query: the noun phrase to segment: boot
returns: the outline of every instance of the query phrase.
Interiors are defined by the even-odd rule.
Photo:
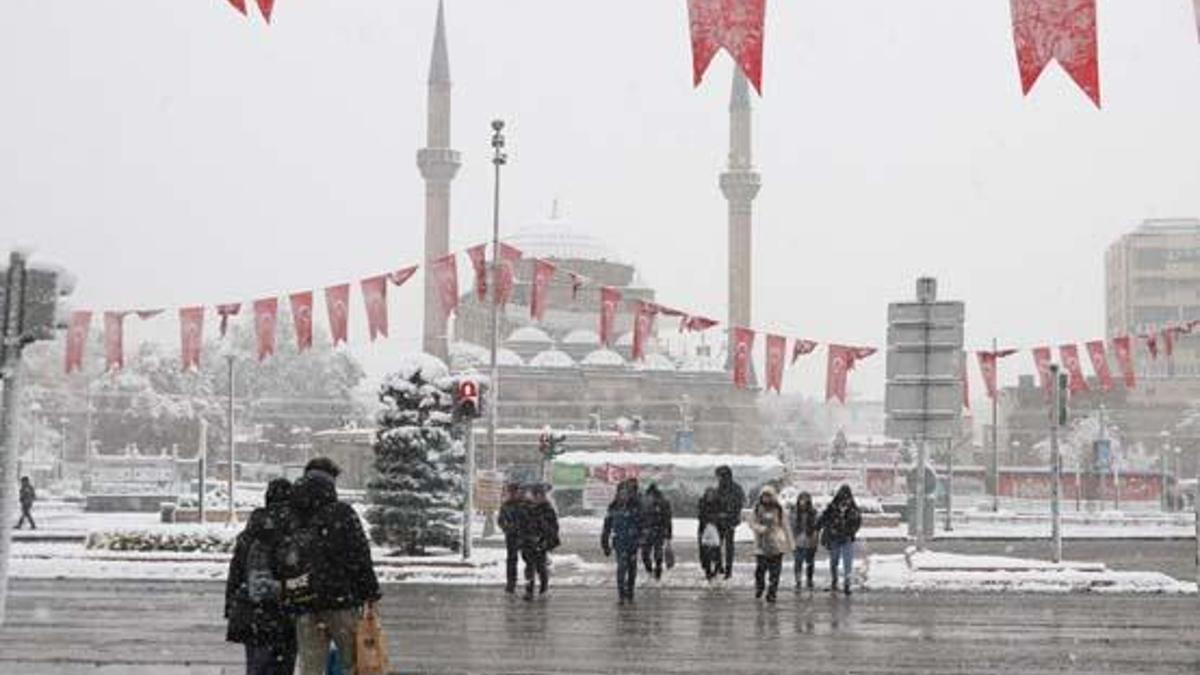
[[[534,595],[534,582],[531,580],[527,582],[526,589],[524,596],[524,600],[528,601],[532,600]]]
[[[830,592],[836,593],[838,590],[838,580],[836,574],[832,576],[831,583]]]
[[[848,578],[844,583],[844,594],[847,596],[851,595],[851,591],[850,582]]]

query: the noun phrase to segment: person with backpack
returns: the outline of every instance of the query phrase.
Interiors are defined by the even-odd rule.
[[[698,527],[697,534],[699,545],[699,559],[707,581],[711,582],[722,571],[721,556],[721,539],[717,524],[716,511],[716,488],[709,487],[705,491],[698,504]]]
[[[539,596],[548,592],[548,553],[560,545],[558,521],[556,511],[548,498],[546,485],[536,482],[528,490],[529,495],[528,502],[523,508],[523,517],[518,515],[522,557],[525,563],[526,592],[524,596],[526,600],[533,600],[535,577],[539,585]]]
[[[854,541],[862,521],[861,514],[848,485],[842,485],[833,499],[818,519],[816,525],[822,532],[821,539],[830,552],[831,592],[838,592],[838,561],[842,561],[845,595],[851,595],[851,578],[854,556]]]
[[[775,603],[784,554],[794,549],[794,543],[786,521],[783,506],[774,487],[769,485],[762,488],[758,501],[749,519],[749,525],[755,536],[755,551],[756,561],[755,578],[756,598],[762,598],[765,590],[767,603]]]
[[[324,675],[331,642],[336,645],[346,672],[353,672],[355,665],[356,635],[359,618],[365,610],[371,611],[381,595],[371,556],[369,544],[357,512],[348,504],[337,499],[336,479],[341,470],[329,458],[315,458],[306,465],[304,475],[296,481],[293,490],[293,502],[297,525],[284,544],[284,593],[287,604],[297,615],[297,631],[301,675]]]
[[[32,529],[38,529],[32,515],[32,509],[33,505],[36,500],[36,493],[29,476],[22,476],[20,480],[19,495],[19,499],[21,511],[20,519],[16,525],[16,529],[22,529],[27,519]]]
[[[818,530],[816,524],[818,517],[810,493],[803,491],[798,494],[791,524],[792,536],[795,543],[794,556],[794,575],[796,589],[802,588],[802,574],[809,590],[813,591],[813,578],[816,552],[818,545]]]
[[[641,538],[641,512],[638,493],[639,489],[636,479],[630,478],[623,481],[618,485],[614,499],[610,504],[604,522],[601,537],[601,546],[605,556],[610,556],[615,549],[617,556],[617,587],[620,604],[633,603],[637,572],[637,555]]]
[[[504,534],[506,551],[506,593],[513,594],[517,585],[518,573],[518,565],[520,557],[520,535],[527,509],[527,503],[518,482],[510,482],[505,485],[502,503],[498,512],[497,521],[498,526]]]
[[[290,501],[292,486],[286,479],[278,478],[269,483],[266,491],[265,506],[254,510],[242,532],[237,537],[227,579],[224,615],[228,623],[226,641],[245,645],[247,675],[290,675],[294,672],[297,653],[295,622],[284,608],[280,575],[280,557],[281,545],[293,526]]]
[[[641,502],[641,557],[647,573],[652,574],[655,580],[661,579],[664,561],[664,547],[669,548],[672,535],[672,511],[670,503],[655,484],[650,483]]]
[[[745,504],[745,493],[741,486],[733,480],[732,470],[728,465],[721,465],[714,472],[719,481],[716,490],[716,521],[723,547],[723,568],[725,580],[732,576],[735,554],[735,530],[742,520],[742,510]]]

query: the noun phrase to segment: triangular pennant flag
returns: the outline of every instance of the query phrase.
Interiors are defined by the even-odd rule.
[[[702,332],[717,326],[720,322],[706,317],[693,315],[685,317],[681,320],[680,328],[680,332]]]
[[[274,0],[257,0],[257,4],[264,19],[269,25],[273,9]]]
[[[382,275],[361,280],[361,287],[367,315],[369,337],[372,342],[381,336],[388,337],[387,296],[387,285],[388,279],[387,275]]]
[[[229,318],[238,315],[241,307],[241,303],[229,303],[216,305],[216,310],[220,318],[219,332],[222,339],[226,336],[228,327]]]
[[[475,291],[477,300],[482,303],[486,300],[488,285],[487,277],[486,250],[486,244],[480,244],[466,249],[475,277]]]
[[[313,303],[313,293],[308,291],[291,294],[289,298],[297,344],[298,351],[303,352],[312,347],[313,339],[313,319],[312,315]]]
[[[430,264],[429,272],[437,289],[440,305],[445,319],[458,307],[458,290],[456,256],[452,253],[435,260]]]
[[[334,346],[347,342],[348,332],[349,302],[350,283],[339,284],[325,288],[325,300],[330,326],[331,335]]]
[[[1052,386],[1050,368],[1052,357],[1051,349],[1048,347],[1039,347],[1032,350],[1035,366],[1043,392],[1045,398],[1049,399]]]
[[[830,344],[828,350],[826,393],[826,401],[835,399],[844,404],[846,399],[848,373],[853,370],[858,361],[866,358],[874,354],[876,350],[870,347],[858,347]]]
[[[774,389],[777,393],[781,393],[784,367],[786,356],[786,337],[769,333],[766,337],[766,386],[768,390]]]
[[[733,376],[735,388],[746,389],[749,383],[751,367],[751,354],[756,333],[752,329],[741,327],[733,327],[732,331],[733,365]]]
[[[761,96],[765,8],[765,0],[688,0],[689,19],[693,58],[693,86],[698,86],[716,53],[723,48],[732,56],[737,65]]]
[[[228,0],[229,4],[231,5],[240,12],[244,15],[247,15],[247,9],[245,0]]]
[[[257,342],[257,357],[260,362],[274,354],[278,306],[278,298],[271,297],[254,301],[253,305]]]
[[[1050,61],[1056,60],[1093,101],[1097,107],[1101,106],[1096,19],[1096,0],[1011,0],[1013,31],[1023,91],[1028,94]]]
[[[618,307],[621,300],[621,293],[613,288],[605,286],[601,288],[601,304],[599,334],[601,344],[606,347],[611,346],[613,337],[613,329]]]
[[[554,276],[556,268],[553,264],[537,258],[534,262],[530,306],[531,319],[540,322],[543,318],[548,299],[549,286]]]
[[[632,351],[631,355],[633,360],[638,361],[644,359],[646,343],[652,330],[654,319],[657,309],[655,304],[639,300],[635,302],[634,325]]]
[[[1077,346],[1073,344],[1068,344],[1059,346],[1060,355],[1065,371],[1069,374],[1068,389],[1072,394],[1089,391],[1089,387],[1084,376],[1078,354]]]
[[[1113,348],[1118,364],[1122,372],[1123,379],[1126,389],[1133,389],[1136,385],[1136,378],[1133,361],[1132,351],[1133,347],[1131,338],[1127,336],[1116,337],[1112,340]]]
[[[505,306],[511,297],[514,285],[517,265],[522,256],[522,252],[518,249],[502,242],[499,246],[500,257],[498,261],[494,261],[493,290],[495,302]]]
[[[104,337],[106,360],[106,370],[112,372],[121,370],[123,366],[123,322],[127,312],[121,311],[106,311],[104,315],[105,333]]]
[[[395,271],[386,276],[391,284],[398,287],[402,286],[413,276],[414,276],[418,269],[418,265],[414,265]]]
[[[1112,389],[1114,384],[1106,354],[1105,345],[1103,340],[1088,341],[1085,345],[1093,368],[1101,387],[1104,391],[1108,391]]]
[[[161,309],[152,309],[150,310],[137,310],[134,312],[140,320],[148,320],[156,317],[162,314],[165,310]]]
[[[82,368],[82,362],[92,317],[92,311],[81,310],[72,312],[70,322],[65,353],[65,372],[69,374]]]
[[[793,346],[791,361],[793,366],[800,357],[812,353],[817,348],[818,343],[814,341],[805,339],[796,339]]]
[[[202,347],[204,306],[181,308],[179,312],[181,337],[181,366],[185,372],[197,370],[200,365],[200,359]]]

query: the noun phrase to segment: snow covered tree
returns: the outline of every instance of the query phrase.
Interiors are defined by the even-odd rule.
[[[378,430],[375,445],[375,476],[368,484],[367,498],[370,505],[367,515],[372,538],[377,544],[395,546],[407,555],[422,555],[428,546],[447,547],[456,551],[460,544],[461,512],[464,492],[465,452],[463,440],[457,437],[452,412],[455,382],[441,360],[423,354],[407,357],[399,370],[386,378],[379,391],[382,408],[378,414]]]

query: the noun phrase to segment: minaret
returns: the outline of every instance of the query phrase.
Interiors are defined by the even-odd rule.
[[[729,279],[728,294],[728,330],[735,326],[752,327],[752,229],[753,201],[760,190],[760,175],[753,169],[752,152],[752,117],[748,81],[740,69],[734,68],[730,106],[730,147],[727,170],[720,175],[720,187],[728,203],[728,221],[729,227],[728,260]]]
[[[418,151],[417,163],[426,184],[425,233],[425,299],[423,333],[423,350],[444,360],[448,358],[448,343],[447,326],[443,316],[436,286],[428,273],[432,261],[446,255],[449,250],[450,186],[461,164],[460,153],[451,148],[451,84],[443,1],[439,0],[435,33],[428,80],[427,115],[427,138],[426,147]]]

